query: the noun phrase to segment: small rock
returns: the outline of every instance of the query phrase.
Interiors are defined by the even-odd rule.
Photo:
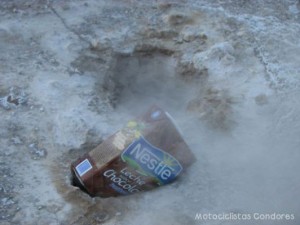
[[[21,89],[17,87],[13,87],[9,89],[9,94],[3,97],[0,97],[0,106],[7,110],[13,109],[17,107],[26,103],[27,101],[27,97],[24,91]]]
[[[1,205],[6,206],[12,205],[16,203],[15,202],[9,198],[2,198],[1,201]]]
[[[35,160],[39,159],[44,158],[47,156],[47,152],[46,149],[42,148],[39,148],[35,143],[33,143],[28,146],[30,149],[30,153],[32,154],[32,158]]]
[[[232,45],[228,42],[223,42],[214,45],[209,49],[207,51],[196,53],[193,58],[193,62],[194,62],[196,68],[199,69],[203,68],[204,65],[205,67],[209,61],[210,63],[213,61],[223,66],[229,66],[234,64],[236,60],[235,55],[235,50]],[[205,37],[207,38],[205,34]]]
[[[14,143],[12,144],[19,145],[23,143],[21,139],[17,136],[15,137],[14,137],[10,140]]]
[[[98,39],[93,39],[90,41],[91,49],[98,49],[100,47],[100,43]]]
[[[29,145],[29,148],[34,148],[35,147],[35,143],[33,143]]]
[[[196,39],[196,35],[194,34],[186,34],[183,36],[183,40],[186,42],[191,42],[195,40]]]

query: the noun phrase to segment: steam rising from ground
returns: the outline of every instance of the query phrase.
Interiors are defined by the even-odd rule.
[[[186,5],[166,1],[151,3],[144,1],[123,1],[51,2],[33,1],[30,6],[20,1],[1,1],[0,44],[0,92],[1,128],[0,135],[1,153],[0,214],[4,224],[170,224],[299,224],[299,201],[300,179],[298,175],[300,154],[299,149],[300,112],[299,96],[299,64],[297,60],[300,50],[299,4],[295,1],[254,2],[246,7],[234,1],[229,1],[224,5],[223,1],[184,1]],[[172,115],[197,159],[176,182],[149,192],[125,197],[104,199],[98,198],[93,199],[70,184],[69,164],[76,158],[90,150],[136,115],[147,109],[150,104],[158,104]],[[294,214],[295,219],[291,221],[195,221],[196,213],[256,213],[279,213]]]
[[[260,97],[248,99],[244,96],[233,96],[228,86],[223,90],[218,90],[208,86],[208,81],[197,82],[193,85],[186,83],[175,71],[169,70],[175,61],[171,58],[154,55],[150,57],[129,57],[121,59],[117,65],[116,76],[124,90],[120,92],[117,102],[116,113],[123,113],[128,110],[128,116],[135,112],[138,105],[141,110],[154,102],[158,102],[172,114],[181,128],[185,138],[198,159],[177,182],[169,186],[139,196],[134,212],[125,218],[126,222],[135,224],[145,220],[147,224],[165,224],[165,220],[172,224],[198,224],[194,219],[196,213],[239,213],[243,214],[262,213],[284,213],[297,215],[298,203],[293,200],[300,181],[294,174],[298,164],[297,140],[292,137],[297,131],[297,126],[279,112],[286,111],[290,113],[300,110],[299,105],[293,103],[296,97],[295,93],[289,94],[289,98],[285,97],[285,103],[280,102],[281,96],[269,95],[267,101],[259,101]],[[233,79],[231,85],[236,86],[235,92],[239,88]],[[269,224],[270,221],[259,221],[260,224]],[[259,92],[265,93],[263,88]],[[286,139],[290,134],[291,138]],[[239,91],[243,91],[242,87]]]

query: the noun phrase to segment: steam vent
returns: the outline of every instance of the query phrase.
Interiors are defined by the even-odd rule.
[[[300,69],[299,65],[300,45],[300,2],[296,0],[215,0],[158,0],[154,1],[138,0],[26,0],[0,0],[0,225],[98,225],[199,225],[249,225],[300,225],[300,175],[299,131],[300,127]]]

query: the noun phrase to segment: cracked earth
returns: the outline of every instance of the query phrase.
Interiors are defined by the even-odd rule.
[[[166,1],[96,1],[89,1],[1,0],[0,6],[0,223],[4,225],[13,224],[49,224],[53,225],[116,224],[223,224],[224,221],[195,221],[195,213],[271,213],[275,212],[294,214],[296,219],[289,221],[276,221],[276,224],[299,224],[299,200],[300,180],[298,175],[300,154],[299,149],[300,111],[299,96],[300,74],[298,58],[300,51],[300,4],[297,0],[255,1]],[[70,163],[100,143],[104,139],[124,125],[127,121],[145,110],[153,103],[160,105],[172,115],[182,130],[184,138],[198,159],[174,184],[145,193],[117,198],[91,198],[70,183]],[[258,224],[273,224],[275,221],[254,221]],[[244,221],[230,221],[230,224],[248,224]]]

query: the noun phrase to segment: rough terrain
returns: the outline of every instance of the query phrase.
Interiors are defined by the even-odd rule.
[[[300,218],[300,163],[300,105],[299,101],[300,87],[300,2],[295,0],[240,1],[236,0],[224,1],[186,0],[178,1],[114,0],[110,1],[90,0],[83,1],[1,0],[0,7],[0,224],[19,224],[79,225],[88,224],[270,224],[299,224]],[[91,198],[70,184],[70,163],[83,153],[90,150],[106,137],[124,125],[126,121],[144,110],[153,103],[163,106],[175,119],[183,131],[184,137],[198,159],[176,183],[150,192],[119,198]],[[295,219],[290,221],[195,221],[196,213],[231,213],[286,213],[295,215]]]

